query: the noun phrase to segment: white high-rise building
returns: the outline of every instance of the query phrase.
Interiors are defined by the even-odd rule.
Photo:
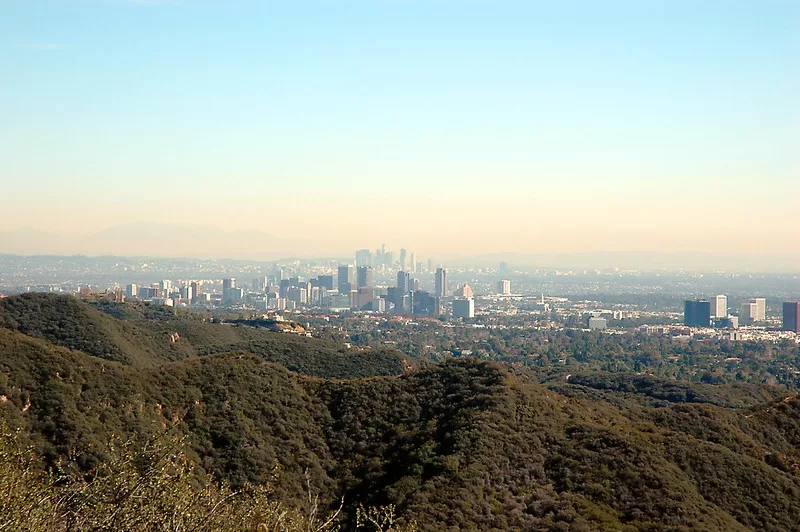
[[[724,295],[717,295],[711,299],[711,318],[723,318],[727,317],[728,310],[727,307],[727,297]]]
[[[172,281],[170,280],[162,280],[159,287],[165,297],[167,297],[172,290]]]
[[[510,295],[511,293],[511,289],[510,280],[502,280],[498,282],[498,293],[504,295]]]
[[[741,309],[739,315],[739,323],[742,325],[750,325],[756,321],[758,321],[756,318],[758,314],[758,306],[756,302],[751,301],[742,304]]]
[[[766,302],[765,298],[757,297],[759,298],[750,298],[749,303],[756,305],[756,311],[753,320],[758,322],[762,322],[766,320]]]

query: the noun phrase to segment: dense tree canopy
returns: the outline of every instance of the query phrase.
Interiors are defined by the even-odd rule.
[[[567,376],[544,367],[518,367],[467,358],[411,367],[400,353],[384,349],[347,349],[338,343],[204,321],[194,316],[138,305],[100,308],[66,298],[28,295],[3,300],[0,313],[0,415],[34,448],[48,470],[86,474],[114,457],[107,443],[116,437],[145,442],[170,429],[183,439],[195,478],[229,483],[233,488],[269,484],[271,500],[301,507],[311,490],[329,510],[344,497],[343,525],[354,526],[359,506],[396,508],[399,524],[415,522],[420,530],[601,529],[800,530],[800,399],[783,389],[753,384],[678,381],[661,376],[605,372],[586,367]],[[587,337],[585,341],[602,343],[601,337]]]

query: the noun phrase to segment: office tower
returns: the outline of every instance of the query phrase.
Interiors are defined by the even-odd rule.
[[[465,299],[457,299],[453,301],[453,318],[461,318],[468,319],[474,317],[474,299],[470,298]]]
[[[456,291],[455,296],[462,298],[471,298],[474,296],[473,291],[467,283],[463,283]]]
[[[750,325],[757,322],[763,322],[766,318],[766,302],[765,298],[752,298],[747,302],[742,304],[739,317],[740,324],[745,325]]]
[[[164,297],[168,296],[172,289],[172,284],[171,280],[162,280],[160,283],[159,287]]]
[[[318,286],[327,290],[333,290],[334,286],[334,281],[332,275],[319,275],[318,278]]]
[[[309,293],[305,285],[291,285],[287,290],[286,295],[286,299],[295,303],[296,306],[301,305],[307,305],[309,301]]]
[[[236,282],[235,278],[227,278],[223,279],[223,292],[227,289],[231,289],[236,288]]]
[[[499,294],[504,295],[510,295],[511,293],[511,289],[510,280],[502,280],[498,282],[498,286],[497,290]]]
[[[355,252],[356,265],[357,267],[366,266],[372,266],[372,252],[368,249],[362,249]]]
[[[405,248],[401,248],[399,258],[400,266],[400,270],[405,271],[408,269],[407,266],[407,251]]]
[[[433,272],[434,270],[434,266],[433,259],[431,258],[429,258],[427,262],[427,271],[429,272]]]
[[[800,302],[783,302],[783,331],[791,331],[796,333],[800,333]]]
[[[435,275],[435,295],[439,297],[445,297],[447,294],[447,270],[442,268],[437,268]]]
[[[434,308],[434,299],[428,291],[414,291],[413,314],[433,314]]]
[[[257,277],[252,280],[252,290],[256,292],[265,292],[268,285],[268,281],[266,277]]]
[[[357,288],[366,287],[373,287],[373,268],[370,266],[359,266],[357,273]]]
[[[223,303],[227,305],[231,305],[239,303],[243,300],[244,296],[244,290],[240,288],[232,287],[231,288],[223,289]]]
[[[194,299],[194,294],[192,290],[191,284],[186,284],[181,290],[181,299],[186,299],[184,300],[190,301]]]
[[[136,284],[128,284],[126,288],[126,296],[129,300],[138,296],[138,288]]]
[[[692,301],[686,300],[684,308],[684,325],[692,327],[709,327],[711,319],[711,303],[706,300],[698,300]]]
[[[756,321],[755,318],[758,312],[757,307],[757,303],[753,302],[746,302],[741,305],[739,315],[739,323],[742,325],[752,325]]]
[[[397,279],[396,290],[395,292],[398,297],[401,297],[409,292],[411,288],[410,283],[410,274],[404,271],[400,271],[397,275]]]
[[[758,322],[762,322],[766,320],[766,302],[765,298],[758,297],[756,298],[750,298],[749,303],[756,303],[756,310],[753,316],[753,321]]]
[[[410,273],[415,273],[419,270],[417,270],[416,256],[414,252],[413,251],[410,255],[410,266],[409,264]]]
[[[353,274],[354,270],[352,265],[340,265],[338,268],[338,274],[337,285],[339,293],[345,295],[349,295],[353,283]]]
[[[711,299],[711,318],[723,318],[727,317],[728,312],[727,307],[727,297],[724,295],[718,295]]]
[[[291,279],[281,279],[279,285],[279,294],[280,298],[287,298],[288,291],[292,284]]]
[[[197,281],[191,281],[190,285],[192,289],[193,298],[196,299],[200,299],[201,291],[201,282]]]

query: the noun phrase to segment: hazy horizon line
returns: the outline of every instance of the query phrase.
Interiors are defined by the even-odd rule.
[[[701,252],[610,251],[606,252],[526,253],[515,252],[452,256],[445,256],[435,264],[446,268],[499,267],[501,262],[510,261],[509,268],[522,267],[529,269],[562,270],[593,270],[606,271],[610,270],[650,272],[690,272],[695,273],[796,275],[800,274],[800,266],[795,269],[744,269],[709,267],[694,265],[679,266],[671,265],[654,266],[641,264],[637,265],[630,264],[608,265],[569,263],[541,263],[529,262],[537,259],[550,258],[554,260],[582,257],[591,257],[600,258],[615,257],[621,260],[626,257],[653,258],[695,258],[708,257],[732,259],[744,257],[737,253]],[[9,257],[29,259],[64,258],[148,260],[198,261],[269,264],[298,261],[308,262],[319,261],[335,261],[342,264],[355,262],[355,258],[344,255],[292,255],[275,258],[253,258],[229,256],[205,256],[138,254],[127,255],[115,254],[71,253],[35,253],[27,254],[0,252],[0,257]],[[800,252],[792,255],[784,255],[785,258],[800,258]]]

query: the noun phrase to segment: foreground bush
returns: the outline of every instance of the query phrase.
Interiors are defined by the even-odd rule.
[[[174,438],[136,445],[131,442],[114,442],[108,447],[111,459],[94,469],[89,476],[65,471],[50,473],[43,470],[40,461],[30,448],[21,445],[18,433],[5,429],[0,432],[0,531],[17,531],[44,532],[98,530],[131,531],[247,531],[321,532],[340,529],[340,509],[325,516],[320,515],[319,500],[309,491],[307,508],[290,507],[274,499],[269,486],[251,486],[238,490],[200,479],[182,451],[182,440]],[[368,530],[399,531],[393,524],[394,508],[359,509],[356,528]],[[404,531],[411,532],[415,527],[405,527]]]

